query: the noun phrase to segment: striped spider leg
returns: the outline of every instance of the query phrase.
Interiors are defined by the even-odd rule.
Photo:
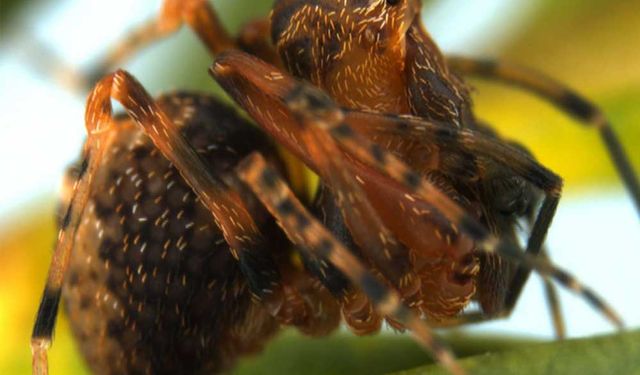
[[[510,85],[521,88],[536,95],[554,105],[567,114],[588,126],[594,128],[599,132],[603,142],[637,209],[640,213],[640,183],[628,157],[605,114],[594,104],[576,92],[557,81],[541,73],[531,69],[501,61],[484,60],[458,56],[448,58],[449,65],[455,70],[463,74],[501,82]]]
[[[428,326],[414,311],[403,305],[399,294],[381,282],[369,272],[352,252],[334,238],[332,234],[308,212],[288,187],[286,183],[272,167],[268,166],[263,157],[258,154],[254,154],[246,159],[238,168],[238,172],[243,180],[250,186],[269,210],[277,219],[290,238],[302,251],[311,253],[311,256],[327,260],[349,278],[351,282],[361,288],[380,314],[394,318],[411,331],[419,343],[453,374],[465,373],[456,363],[451,351],[434,338]]]

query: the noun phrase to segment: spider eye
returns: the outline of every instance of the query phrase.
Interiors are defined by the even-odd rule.
[[[400,3],[400,0],[386,0],[387,5],[394,6]]]

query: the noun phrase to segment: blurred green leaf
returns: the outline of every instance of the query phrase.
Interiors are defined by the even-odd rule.
[[[623,87],[637,87],[640,83],[640,70],[635,62],[640,61],[640,48],[633,48],[640,39],[640,2],[624,0],[565,0],[561,1],[547,0],[538,0],[533,12],[518,29],[508,45],[500,52],[500,56],[509,60],[517,61],[542,70],[590,96],[597,93]]]
[[[14,14],[14,11],[20,8],[20,5],[26,3],[18,0],[0,0],[0,30],[6,29],[10,23],[7,19]]]
[[[477,81],[472,81],[478,92],[474,96],[477,115],[481,118],[497,125],[499,132],[506,138],[514,140],[526,146],[541,163],[563,177],[568,191],[587,187],[608,188],[613,184],[620,186],[621,182],[597,131],[574,120],[547,103],[531,95],[503,86]],[[621,87],[595,95],[591,99],[602,108],[611,123],[630,159],[635,170],[640,170],[640,154],[637,150],[637,142],[640,138],[640,112],[637,107],[640,102],[640,88],[636,87]]]
[[[346,333],[340,333],[324,338],[311,338],[303,336],[292,330],[288,330],[269,344],[264,352],[258,356],[242,360],[234,373],[238,375],[296,374],[315,375],[338,374],[384,374],[434,362],[430,356],[412,340],[411,336],[388,333],[375,336],[359,337]],[[463,357],[489,352],[497,352],[524,345],[531,344],[530,340],[518,339],[510,337],[495,337],[457,334],[448,334],[442,338],[452,346],[458,356]]]
[[[640,374],[640,331],[610,336],[524,346],[514,350],[497,353],[489,353],[468,358],[460,362],[469,373],[476,375],[491,374],[537,375],[550,374],[578,375],[624,374],[631,375]],[[436,365],[431,365],[421,368],[400,372],[395,375],[425,375],[448,374],[444,369]]]

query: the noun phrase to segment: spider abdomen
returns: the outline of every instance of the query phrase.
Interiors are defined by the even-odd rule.
[[[258,350],[277,328],[275,321],[260,305],[253,302],[247,283],[211,215],[175,169],[159,152],[140,128],[129,121],[118,121],[119,128],[110,139],[103,164],[96,175],[93,192],[79,228],[63,293],[73,329],[90,367],[98,373],[194,373],[219,371],[230,367],[241,354]],[[275,154],[259,132],[229,109],[212,99],[199,95],[173,94],[159,99],[160,104],[212,170],[230,184],[235,183],[230,170],[247,154],[256,150],[270,156]],[[275,228],[250,192],[238,188],[247,206],[251,208],[257,223],[266,231]]]

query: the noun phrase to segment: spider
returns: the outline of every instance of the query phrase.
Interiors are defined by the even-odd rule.
[[[447,347],[432,335],[431,329],[509,316],[532,269],[544,276],[553,300],[552,279],[580,295],[619,328],[623,324],[614,311],[595,293],[547,259],[543,244],[561,195],[562,178],[538,163],[524,147],[502,138],[474,115],[468,87],[460,75],[473,74],[518,85],[541,96],[599,131],[636,204],[640,207],[640,186],[623,150],[602,113],[585,99],[555,81],[529,70],[499,62],[443,57],[420,22],[420,0],[277,0],[269,19],[249,23],[235,39],[222,28],[215,13],[205,0],[165,0],[159,16],[124,40],[90,76],[99,79],[88,98],[85,120],[88,134],[81,159],[69,174],[58,240],[31,339],[34,373],[44,374],[60,297],[64,296],[74,332],[91,369],[100,373],[222,372],[232,367],[237,358],[259,350],[283,326],[292,326],[313,337],[329,334],[343,321],[357,335],[377,332],[384,321],[398,330],[409,330],[418,342],[452,373],[464,373]],[[209,73],[254,121],[249,121],[211,96],[180,91],[154,99],[128,72],[103,73],[141,47],[178,29],[184,23],[193,29],[215,58]],[[290,185],[301,186],[300,162],[320,176],[321,183],[311,201],[297,197]],[[519,243],[517,226],[523,221],[531,231],[524,246]],[[111,99],[121,102],[129,117],[112,115]],[[479,312],[462,311],[473,301],[479,302]],[[556,317],[557,330],[562,332],[562,322]]]

